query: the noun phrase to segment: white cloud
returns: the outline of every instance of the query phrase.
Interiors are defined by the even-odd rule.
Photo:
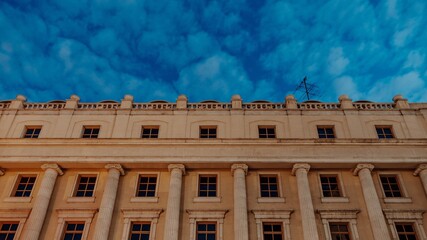
[[[343,49],[340,47],[336,48],[331,48],[329,52],[328,61],[328,73],[332,75],[333,76],[337,76],[341,74],[345,71],[347,66],[350,62],[349,59],[344,56]]]

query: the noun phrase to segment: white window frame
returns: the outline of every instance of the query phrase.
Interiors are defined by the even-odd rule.
[[[332,222],[341,222],[348,223],[349,228],[351,237],[352,240],[358,240],[360,239],[358,234],[357,227],[357,215],[359,212],[359,210],[355,209],[348,210],[344,209],[342,210],[317,210],[317,211],[320,215],[324,229],[325,233],[326,240],[332,240],[329,223]]]
[[[260,171],[262,172],[257,172],[257,192],[258,190],[257,196],[258,194],[257,202],[260,203],[285,203],[286,201],[286,199],[285,199],[282,187],[282,178],[280,172],[276,172]],[[278,185],[279,197],[261,197],[261,186],[260,177],[263,175],[276,175],[278,181]]]
[[[320,171],[322,172],[318,172],[318,185],[320,190],[321,196],[321,202],[324,203],[347,203],[349,202],[349,198],[347,197],[346,193],[342,179],[342,175],[341,172],[325,171]],[[324,197],[323,192],[321,180],[321,175],[335,175],[337,178],[340,189],[341,197]]]
[[[413,210],[390,209],[383,209],[385,216],[390,228],[392,235],[392,240],[399,240],[397,231],[395,227],[395,223],[413,223],[417,236],[421,240],[427,240],[426,234],[424,230],[423,221],[423,215],[425,211],[423,210],[411,209]]]
[[[132,222],[149,222],[151,223],[150,230],[150,234],[149,239],[151,240],[155,240],[156,238],[156,231],[158,220],[160,216],[160,214],[164,211],[161,209],[152,209],[148,210],[142,209],[124,209],[120,210],[122,211],[124,222],[123,234],[122,235],[121,240],[126,240],[129,238]]]
[[[132,198],[131,196],[130,202],[149,202],[156,203],[159,201],[158,192],[160,177],[160,172],[138,172],[134,186],[134,193]],[[145,176],[143,175],[147,176],[151,175],[151,176],[155,175],[157,178],[156,183],[155,196],[153,197],[140,197],[136,196],[138,187],[139,185],[139,180],[140,176]]]
[[[282,223],[283,229],[284,240],[289,240],[291,239],[290,228],[290,217],[293,211],[294,210],[252,210],[253,215],[254,214],[256,222],[257,230],[257,240],[264,240],[263,223],[266,222],[273,222]]]
[[[23,229],[25,223],[28,218],[31,211],[31,209],[0,209],[0,222],[18,222],[19,224],[15,234],[15,239],[19,239]]]
[[[377,172],[377,177],[381,191],[384,203],[412,203],[412,199],[408,194],[406,188],[403,183],[402,177],[400,173],[401,172],[387,171],[379,171],[381,172]],[[396,178],[398,182],[399,188],[401,192],[402,197],[386,197],[382,184],[380,176],[385,176],[387,175],[396,176]]]
[[[24,203],[24,202],[28,203],[32,201],[34,192],[36,188],[37,185],[36,185],[39,178],[39,172],[18,172],[15,176],[13,182],[13,183],[9,189],[7,197],[2,201],[7,202],[15,202],[15,203],[19,202]],[[14,191],[16,184],[18,184],[19,177],[21,176],[25,176],[26,175],[35,175],[36,177],[36,181],[35,179],[33,190],[32,188],[30,196],[26,197],[17,197],[13,196]]]
[[[54,240],[61,240],[61,239],[63,235],[66,222],[84,222],[85,224],[83,231],[82,238],[82,240],[83,240],[87,239],[91,222],[92,222],[94,216],[97,211],[97,209],[56,209],[58,218],[57,228],[54,236]]]
[[[195,240],[197,236],[196,237],[196,232],[197,222],[216,222],[217,226],[217,235],[216,240],[223,240],[223,232],[224,232],[223,228],[225,215],[228,211],[229,210],[188,210],[187,208],[186,212],[187,212],[189,216],[190,230],[190,240]]]
[[[221,202],[220,179],[220,173],[218,172],[198,172],[197,174],[196,185],[196,189],[195,191],[196,195],[193,199],[193,202],[196,203],[217,203]],[[200,176],[202,175],[216,175],[217,181],[217,191],[216,189],[217,196],[215,197],[202,197],[198,196],[199,192],[199,186]]]
[[[78,203],[95,202],[96,196],[96,192],[100,177],[99,176],[99,172],[78,172],[74,178],[74,181],[73,186],[69,194],[68,195],[67,202],[70,203]],[[80,197],[74,196],[74,194],[76,191],[76,187],[78,186],[78,182],[79,178],[81,175],[94,175],[96,176],[96,180],[95,185],[93,192],[93,196],[91,197]]]

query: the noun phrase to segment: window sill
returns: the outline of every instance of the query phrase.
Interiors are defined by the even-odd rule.
[[[33,197],[8,197],[3,200],[5,202],[25,203],[27,203],[31,202],[32,198]]]
[[[258,199],[257,197],[257,202],[260,203],[285,203],[285,198],[281,197],[259,197]]]
[[[195,197],[194,199],[193,197],[193,202],[196,203],[214,203],[221,202],[221,198],[219,197]]]
[[[406,197],[398,197],[394,198],[390,197],[391,198],[384,198],[384,203],[412,203],[412,198]]]
[[[158,203],[159,197],[132,197],[130,200],[130,202],[134,203],[145,202],[154,203]]]
[[[95,197],[70,197],[67,199],[67,203],[82,203],[93,202],[91,203],[95,202]]]
[[[349,202],[349,198],[347,197],[322,197],[321,200],[322,203],[347,203]]]

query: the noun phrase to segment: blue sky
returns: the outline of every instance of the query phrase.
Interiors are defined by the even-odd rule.
[[[246,102],[260,99],[281,102],[287,94],[291,94],[305,75],[318,87],[318,100],[336,102],[339,95],[347,94],[354,100],[368,99],[374,101],[390,102],[393,95],[402,94],[412,102],[427,101],[427,0],[340,0],[318,1],[296,0],[159,0],[152,1],[140,0],[59,0],[55,1],[1,0],[0,5],[0,99],[12,99],[18,94],[24,94],[32,102],[67,98],[72,94],[80,95],[82,101],[120,100],[126,94],[133,94],[136,101],[166,100],[174,102],[179,94],[186,94],[191,102],[213,99],[228,102],[233,94],[240,94]]]

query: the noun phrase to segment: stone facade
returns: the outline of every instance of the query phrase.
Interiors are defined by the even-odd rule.
[[[233,96],[230,103],[207,102],[189,103],[184,95],[179,96],[176,103],[157,101],[149,103],[135,103],[132,96],[126,95],[121,102],[82,103],[78,96],[72,95],[69,100],[44,103],[28,103],[23,95],[11,101],[0,101],[0,230],[0,234],[14,234],[16,239],[64,239],[65,234],[80,234],[83,239],[130,239],[131,234],[146,235],[148,239],[165,240],[198,239],[201,235],[219,240],[265,240],[274,235],[286,240],[334,239],[339,235],[361,240],[372,239],[379,240],[398,239],[406,234],[420,240],[426,240],[427,211],[427,103],[410,103],[401,96],[396,96],[391,103],[354,102],[346,96],[341,96],[338,103],[304,102],[299,103],[291,96],[287,96],[282,104],[263,101],[244,103],[238,95]]]

